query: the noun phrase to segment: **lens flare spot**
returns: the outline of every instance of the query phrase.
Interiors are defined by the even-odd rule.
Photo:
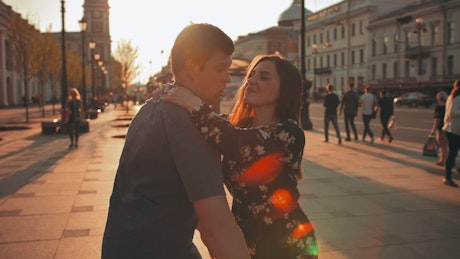
[[[273,192],[272,197],[272,203],[274,207],[285,210],[291,207],[292,199],[291,195],[289,191],[285,189],[280,189]]]
[[[304,224],[298,224],[297,228],[295,229],[291,235],[291,237],[295,238],[299,238],[308,235],[313,229],[313,225],[312,227],[311,223],[306,223]]]
[[[283,162],[282,161],[283,156],[282,152],[277,152],[268,155],[261,158],[256,161],[241,174],[238,179],[238,183],[243,183],[246,185],[251,186],[264,184],[272,182],[280,173],[282,169]]]

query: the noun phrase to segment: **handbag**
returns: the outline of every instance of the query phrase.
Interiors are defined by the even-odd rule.
[[[63,110],[61,113],[61,121],[65,124],[67,124],[69,122],[70,118],[70,111],[68,110]]]
[[[422,151],[423,156],[439,157],[438,156],[438,148],[439,146],[436,140],[433,136],[429,136],[423,147],[423,153]]]

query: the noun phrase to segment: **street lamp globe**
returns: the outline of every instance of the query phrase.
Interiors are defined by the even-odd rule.
[[[85,32],[87,28],[87,22],[84,16],[79,22],[79,24],[81,32]]]

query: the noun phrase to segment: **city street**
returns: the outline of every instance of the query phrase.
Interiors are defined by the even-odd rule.
[[[407,106],[401,107],[395,107],[395,111],[397,130],[392,130],[395,141],[402,140],[410,142],[423,144],[426,140],[428,135],[430,132],[433,125],[434,105],[433,105],[428,108],[423,107],[409,108]],[[310,109],[310,115],[314,128],[324,128],[324,108],[321,101],[311,102]],[[371,128],[376,138],[381,134],[382,129],[379,116],[378,114],[376,119],[371,120]],[[355,119],[355,123],[359,136],[362,136],[363,128],[361,113],[361,109],[359,109],[358,115]],[[339,125],[342,136],[345,136],[344,115],[342,114],[339,118]],[[329,128],[333,136],[336,135],[331,124]]]
[[[460,258],[460,251],[456,246],[460,240],[460,188],[453,188],[442,184],[443,168],[435,165],[436,158],[421,156],[422,142],[409,141],[398,135],[393,143],[375,141],[373,145],[359,141],[345,142],[341,145],[337,145],[332,135],[329,143],[322,143],[322,105],[314,102],[310,107],[314,130],[306,132],[306,144],[303,163],[304,177],[299,183],[300,203],[313,223],[319,244],[320,258],[453,258]],[[76,149],[67,149],[69,139],[64,135],[41,135],[39,123],[30,123],[31,129],[12,132],[0,132],[0,187],[0,258],[58,258],[100,258],[101,243],[113,181],[124,139],[120,138],[127,130],[126,111],[110,107],[95,120],[90,121],[90,132],[83,134]],[[423,128],[429,125],[431,109],[396,109],[399,116],[420,115],[425,124],[415,124],[408,116],[399,126],[398,133],[404,130],[418,132],[426,137]],[[195,241],[204,258],[209,259],[197,233]],[[460,182],[459,174],[453,173],[454,180]],[[374,119],[373,123],[377,131],[379,126]],[[359,117],[356,121],[361,128]]]

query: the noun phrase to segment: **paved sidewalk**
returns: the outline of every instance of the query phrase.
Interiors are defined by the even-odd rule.
[[[313,222],[320,246],[320,258],[460,258],[460,250],[455,246],[460,240],[460,189],[442,185],[443,168],[434,165],[436,158],[421,157],[421,145],[397,140],[390,144],[376,141],[373,145],[361,142],[345,142],[341,145],[336,145],[336,139],[331,137],[329,143],[322,143],[323,130],[306,131],[306,145],[303,164],[305,175],[299,186],[301,193],[301,204]],[[124,139],[117,137],[126,133],[128,120],[115,120],[126,115],[125,111],[109,108],[95,120],[90,122],[90,132],[82,135],[77,149],[68,150],[68,136],[56,135],[41,135],[38,123],[29,130],[4,135],[0,145],[0,258],[88,258],[100,258],[101,243],[113,181]],[[196,242],[200,251],[206,252],[197,235]],[[454,180],[460,183],[460,177],[454,172]]]

